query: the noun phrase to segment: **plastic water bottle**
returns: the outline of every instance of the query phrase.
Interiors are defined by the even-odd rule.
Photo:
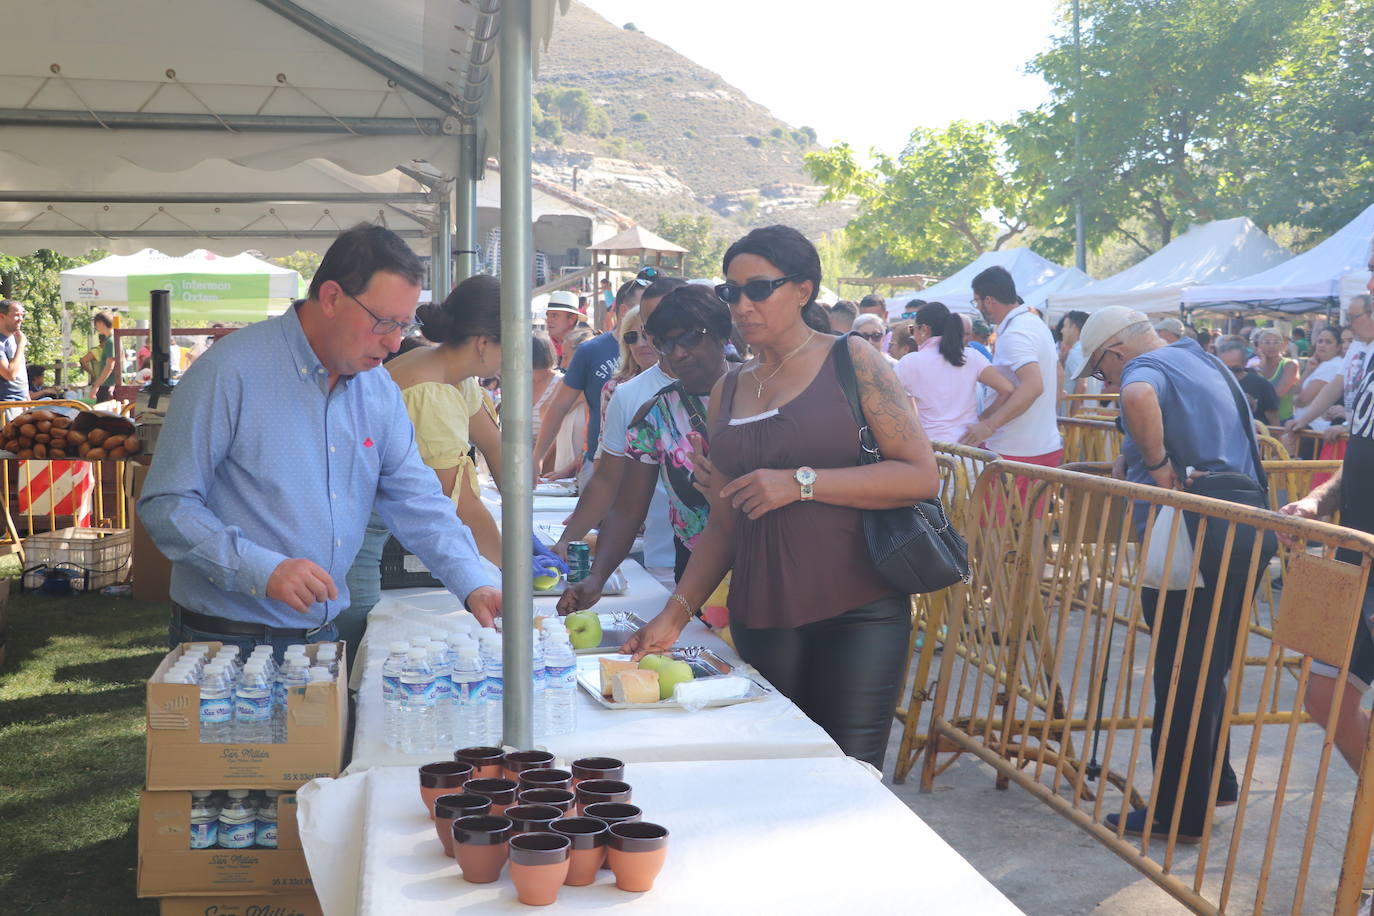
[[[500,634],[492,630],[490,637],[484,633],[480,643],[481,649],[481,658],[485,675],[485,699],[488,717],[488,740],[499,744],[502,738],[504,728],[503,717],[503,699],[504,695],[502,641]]]
[[[457,748],[486,745],[488,732],[488,717],[484,668],[475,643],[459,647],[452,670],[453,690],[453,740]]]
[[[537,638],[532,640],[532,663],[531,667],[532,689],[532,734],[536,737],[543,737],[546,733],[546,682],[545,661],[542,640]]]
[[[332,643],[324,643],[317,646],[315,664],[327,668],[331,674],[337,677],[338,669],[337,646]]]
[[[272,726],[273,716],[273,685],[268,679],[262,662],[251,662],[245,669],[235,692],[235,742],[259,744],[273,742]]]
[[[407,641],[396,641],[389,644],[387,656],[383,663],[382,678],[383,707],[386,741],[389,747],[399,747],[400,698],[399,689],[400,674],[410,647]]]
[[[255,842],[258,847],[275,849],[278,845],[278,807],[277,798],[281,792],[277,790],[264,790],[264,797],[256,812],[256,831]]]
[[[214,801],[212,792],[208,790],[192,791],[192,802],[190,824],[190,849],[203,849],[214,848],[218,841],[218,826],[220,811],[219,805]]]
[[[234,692],[227,663],[207,665],[201,677],[199,710],[201,743],[230,743],[233,737]]]
[[[308,669],[308,677],[309,683],[332,683],[336,678],[327,667],[321,666],[314,666]]]
[[[427,649],[412,648],[407,654],[406,661],[400,675],[400,721],[399,726],[401,751],[411,755],[430,751],[434,746],[434,730],[433,715],[435,706],[436,692],[434,673],[429,663]]]
[[[221,849],[242,849],[251,848],[256,840],[256,813],[247,800],[249,794],[248,790],[237,789],[227,791],[228,798],[219,815],[218,840]]]
[[[297,652],[286,659],[276,682],[280,692],[280,703],[275,708],[272,723],[273,739],[275,743],[287,743],[289,739],[289,709],[288,698],[293,688],[302,687],[308,683],[308,660]]]
[[[545,693],[546,713],[545,733],[550,736],[565,735],[576,730],[576,691],[577,657],[565,635],[551,634],[545,653],[546,683]]]
[[[429,648],[429,661],[435,677],[435,710],[433,714],[434,741],[437,748],[453,747],[453,695],[452,666],[447,644],[443,641],[431,641]]]

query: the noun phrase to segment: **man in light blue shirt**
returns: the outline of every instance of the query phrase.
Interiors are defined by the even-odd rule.
[[[334,639],[333,617],[350,605],[344,578],[357,553],[373,506],[397,537],[487,626],[500,611],[501,595],[484,572],[472,536],[457,517],[434,472],[421,462],[399,390],[380,364],[412,327],[424,268],[401,239],[383,227],[362,224],[342,234],[325,254],[306,299],[282,315],[229,334],[193,364],[176,388],[138,506],[141,521],[172,564],[170,643],[209,638],[246,646]]]

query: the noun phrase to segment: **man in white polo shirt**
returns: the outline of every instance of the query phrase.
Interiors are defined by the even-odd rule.
[[[983,271],[972,280],[973,301],[986,320],[996,326],[993,365],[1015,384],[1011,394],[997,399],[959,441],[964,444],[985,447],[1006,459],[1050,467],[1059,466],[1063,453],[1056,412],[1058,362],[1055,341],[1044,321],[1019,301],[1012,276],[1003,268],[994,266]]]

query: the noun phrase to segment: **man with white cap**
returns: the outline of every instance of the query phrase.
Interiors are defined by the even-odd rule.
[[[1268,505],[1249,408],[1230,373],[1189,336],[1167,345],[1142,312],[1113,305],[1094,313],[1082,328],[1081,341],[1089,358],[1078,375],[1120,385],[1124,440],[1113,473],[1134,482],[1190,491],[1243,503]],[[1142,611],[1153,628],[1158,614],[1153,679],[1155,710],[1151,741],[1152,756],[1157,757],[1164,728],[1169,729],[1164,761],[1155,760],[1159,775],[1152,789],[1156,806],[1153,833],[1166,837],[1177,805],[1181,809],[1178,842],[1199,843],[1209,804],[1230,805],[1237,799],[1237,780],[1228,760],[1224,760],[1217,798],[1208,799],[1216,754],[1228,755],[1221,733],[1227,676],[1246,598],[1259,583],[1248,576],[1255,529],[1236,525],[1232,559],[1223,570],[1226,525],[1214,524],[1198,546],[1200,579],[1191,591],[1142,588]],[[1193,710],[1198,691],[1203,694],[1186,786],[1180,785]],[[1123,825],[1125,834],[1140,835],[1146,827],[1147,807],[1129,812]],[[1176,650],[1181,639],[1183,646],[1172,716],[1165,722],[1165,707],[1174,678]],[[1276,547],[1271,533],[1264,538],[1257,575],[1266,569]],[[1149,504],[1142,501],[1135,505],[1136,534],[1143,534]],[[1218,615],[1210,656],[1206,650],[1207,634],[1214,606]],[[1188,632],[1179,632],[1191,594]],[[1118,829],[1117,815],[1108,815],[1108,827]],[[1215,595],[1218,584],[1223,587],[1219,604]],[[1196,532],[1195,518],[1187,526]]]
[[[558,366],[563,369],[563,339],[585,318],[578,307],[578,300],[576,295],[566,290],[558,290],[551,293],[545,314],[545,326],[554,344]]]

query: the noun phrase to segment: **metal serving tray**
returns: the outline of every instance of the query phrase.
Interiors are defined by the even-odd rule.
[[[601,691],[599,658],[628,660],[631,656],[595,650],[596,654],[581,655],[578,660],[577,681],[596,702],[608,709],[681,709],[681,704],[672,699],[651,703],[618,703],[603,696]],[[736,673],[733,666],[709,649],[697,646],[674,647],[665,654],[674,659],[685,661],[691,666],[697,680]],[[703,706],[709,708],[736,705],[765,698],[770,692],[751,677],[747,677],[751,684],[743,697],[708,701]]]

